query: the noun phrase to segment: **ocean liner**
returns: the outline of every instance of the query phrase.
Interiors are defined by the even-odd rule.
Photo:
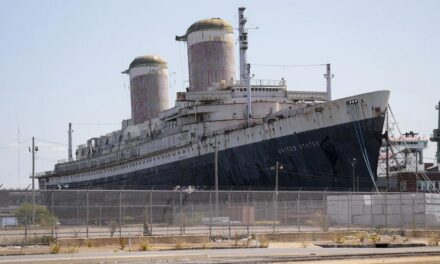
[[[165,189],[177,186],[195,186],[199,188],[217,186],[221,189],[232,188],[273,188],[276,182],[274,167],[279,166],[279,188],[312,188],[349,189],[354,186],[354,172],[358,189],[370,189],[374,187],[385,113],[390,91],[378,91],[331,100],[331,67],[327,63],[327,92],[287,90],[286,80],[272,81],[252,79],[247,61],[248,36],[245,26],[244,8],[239,8],[239,38],[240,72],[236,80],[234,53],[234,35],[232,26],[224,20],[217,18],[201,20],[191,25],[183,36],[176,36],[176,40],[186,42],[188,51],[189,85],[185,92],[178,92],[174,108],[168,108],[168,71],[166,61],[158,56],[142,56],[135,58],[124,73],[130,75],[131,119],[122,121],[121,129],[99,137],[89,139],[86,144],[78,146],[74,158],[69,134],[69,152],[67,161],[56,164],[54,170],[40,173],[36,176],[40,189],[69,189],[92,188],[112,189],[147,188]]]

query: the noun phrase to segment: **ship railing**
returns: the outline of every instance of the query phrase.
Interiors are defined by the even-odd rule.
[[[307,111],[309,111],[311,104],[307,103],[304,103],[299,106],[300,107],[294,108],[287,108],[274,113],[263,118],[263,122],[267,123],[275,118],[282,117],[288,117],[300,115],[304,114]]]
[[[55,172],[51,171],[46,171],[42,172],[39,172],[35,173],[35,177],[37,178],[40,177],[49,176],[53,174]],[[32,177],[32,174],[30,174],[30,177]]]
[[[250,83],[252,87],[253,86],[281,86],[286,87],[287,85],[286,80],[284,79],[278,80],[260,79],[251,79]],[[233,80],[232,82],[232,86],[246,86],[246,84],[245,80]]]
[[[301,100],[312,101],[316,100],[323,101],[327,100],[327,94],[326,92],[312,91],[288,91],[287,94],[288,99],[295,100]]]

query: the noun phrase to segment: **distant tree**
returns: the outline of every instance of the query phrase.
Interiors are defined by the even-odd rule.
[[[56,224],[58,220],[54,215],[53,217],[51,213],[46,207],[39,205],[35,205],[35,224],[37,224],[41,226],[52,226]],[[33,208],[32,204],[28,203],[23,203],[15,212],[14,214],[16,218],[19,225],[24,225],[33,224],[32,222]]]

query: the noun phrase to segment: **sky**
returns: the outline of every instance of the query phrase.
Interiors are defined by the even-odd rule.
[[[385,0],[360,1],[355,0],[261,1],[224,0],[220,1],[190,1],[80,0],[74,1],[56,0],[0,0],[0,186],[8,188],[25,188],[29,186],[32,160],[28,148],[34,135],[38,149],[35,166],[36,172],[51,170],[56,161],[67,158],[67,130],[69,122],[73,123],[73,146],[85,143],[88,139],[120,128],[121,120],[130,118],[130,101],[127,75],[120,74],[137,55],[158,54],[167,60],[170,74],[170,106],[174,105],[176,92],[183,91],[188,84],[186,44],[174,41],[175,35],[182,35],[191,24],[203,18],[220,17],[237,26],[238,7],[245,6],[249,30],[249,43],[248,57],[255,79],[287,80],[288,90],[308,90],[325,91],[324,67],[284,67],[263,65],[295,65],[331,63],[334,74],[332,96],[338,98],[378,90],[391,90],[390,105],[402,132],[412,130],[428,137],[437,124],[438,114],[434,107],[440,99],[440,81],[438,77],[440,58],[440,1],[416,0]],[[435,144],[430,143],[425,155],[427,163],[435,156]],[[238,43],[236,43],[236,64],[238,68]]]

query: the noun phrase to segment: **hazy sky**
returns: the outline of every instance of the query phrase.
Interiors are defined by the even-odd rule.
[[[135,56],[146,54],[158,54],[168,61],[171,74],[170,102],[174,106],[175,92],[184,90],[187,84],[186,44],[174,40],[175,35],[182,35],[193,22],[204,18],[221,17],[236,25],[238,6],[247,6],[248,27],[259,29],[250,30],[248,58],[256,79],[286,79],[290,90],[325,90],[324,67],[264,67],[257,64],[285,65],[331,63],[335,77],[333,81],[333,97],[338,98],[381,89],[391,89],[391,106],[403,131],[412,130],[429,136],[437,123],[437,113],[434,107],[440,99],[440,1],[415,0],[411,1],[337,1],[254,1],[107,1],[41,1],[0,0],[0,136],[0,183],[7,187],[25,187],[30,184],[31,156],[28,151],[31,136],[36,136],[39,148],[35,171],[51,170],[56,161],[67,157],[67,124],[72,121],[74,129],[74,146],[84,143],[87,139],[119,128],[120,120],[130,118],[128,78],[120,72],[125,70]],[[424,155],[433,159],[435,145],[430,142],[430,148]],[[22,143],[18,146],[19,130]]]

